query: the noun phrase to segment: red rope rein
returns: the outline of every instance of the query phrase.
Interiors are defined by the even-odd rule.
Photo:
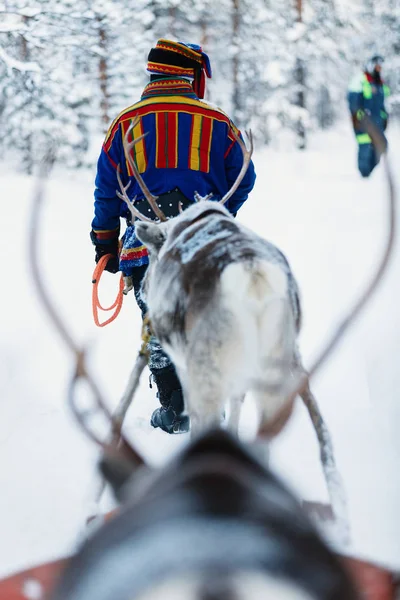
[[[118,315],[122,307],[123,299],[124,280],[122,274],[121,275],[118,294],[116,299],[112,305],[108,307],[103,307],[99,300],[98,289],[101,277],[108,261],[113,256],[110,254],[106,254],[100,258],[94,270],[92,278],[93,287],[92,292],[92,306],[94,322],[99,327],[103,327],[113,321]],[[100,323],[99,318],[99,309],[106,312],[115,309],[114,313],[104,322]]]

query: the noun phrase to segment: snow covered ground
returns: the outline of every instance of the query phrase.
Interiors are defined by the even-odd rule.
[[[34,181],[7,171],[6,165],[0,165],[2,268],[0,366],[0,575],[72,552],[82,532],[97,489],[96,463],[97,449],[84,437],[66,407],[66,388],[73,364],[39,306],[27,266],[27,230]],[[366,180],[361,179],[355,166],[356,147],[347,123],[336,130],[314,136],[306,153],[275,148],[259,151],[254,155],[258,178],[254,193],[238,216],[241,221],[278,245],[287,254],[302,291],[304,322],[299,345],[307,366],[368,278],[383,245],[387,228],[386,190],[381,166]],[[354,551],[360,555],[400,569],[400,475],[400,404],[398,400],[400,385],[400,312],[398,308],[400,253],[398,247],[390,269],[373,301],[312,385],[333,437],[337,461],[348,495]],[[132,296],[127,297],[118,320],[104,329],[94,327],[91,311],[91,279],[94,252],[88,237],[92,215],[92,176],[54,174],[48,184],[41,248],[43,274],[74,336],[91,349],[91,365],[111,405],[117,404],[139,347],[140,316]],[[271,464],[303,498],[323,500],[327,498],[314,433],[300,400],[289,426],[272,446]],[[157,405],[154,388],[150,390],[144,374],[139,393],[128,416],[127,432],[152,463],[160,464],[187,442],[186,436],[171,436],[150,428],[149,415]],[[101,292],[104,303],[115,298],[118,278],[106,274]],[[400,154],[400,130],[388,131],[394,168]],[[242,423],[244,436],[249,432],[252,413],[248,407]]]

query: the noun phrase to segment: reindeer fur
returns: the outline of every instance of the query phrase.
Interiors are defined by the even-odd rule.
[[[222,205],[211,201],[203,201],[195,204],[173,219],[160,224],[144,222],[136,223],[136,235],[149,249],[150,265],[144,281],[143,292],[154,332],[175,365],[183,387],[186,409],[191,420],[191,428],[194,435],[207,428],[219,425],[226,401],[230,403],[229,425],[232,431],[237,432],[241,404],[245,394],[251,390],[259,409],[261,427],[271,421],[282,408],[286,397],[288,374],[297,354],[296,337],[300,328],[300,309],[298,289],[287,261],[283,254],[273,245],[238,223]]]
[[[121,503],[121,509],[109,520],[90,536],[68,563],[50,600],[222,600],[259,600],[264,599],[295,600],[354,600],[358,598],[343,564],[321,537],[295,497],[273,473],[258,460],[252,449],[227,432],[217,429],[198,437],[160,468],[155,470],[146,465],[136,471],[124,458],[113,453],[104,455],[101,464],[103,474],[119,489],[114,489]],[[125,471],[125,482],[120,481]],[[116,468],[117,474],[109,477]]]

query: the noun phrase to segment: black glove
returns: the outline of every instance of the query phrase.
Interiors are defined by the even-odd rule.
[[[97,264],[101,257],[107,254],[112,254],[113,256],[109,258],[105,267],[105,270],[111,273],[117,273],[119,270],[119,268],[118,243],[116,249],[109,246],[100,245],[96,245],[95,261]]]
[[[105,244],[103,243],[99,243],[97,239],[96,233],[92,230],[90,233],[90,237],[92,242],[95,247],[95,262],[98,263],[101,257],[107,254],[111,254],[112,256],[108,261],[105,267],[105,270],[111,273],[117,273],[119,270],[119,254],[118,237],[112,240]]]

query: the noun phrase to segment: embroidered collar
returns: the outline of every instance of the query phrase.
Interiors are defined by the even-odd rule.
[[[154,81],[147,84],[143,91],[141,98],[143,100],[156,96],[182,96],[197,99],[197,97],[190,82],[184,79],[171,77]]]

